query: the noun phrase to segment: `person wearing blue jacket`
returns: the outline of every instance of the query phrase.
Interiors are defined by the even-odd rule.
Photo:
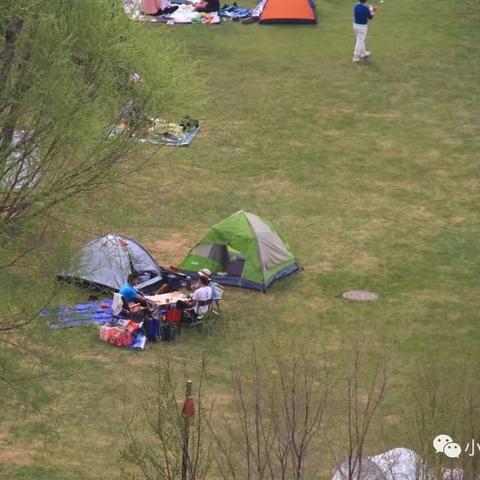
[[[360,0],[354,7],[353,14],[354,12],[354,19],[353,28],[356,38],[356,42],[352,62],[357,64],[361,59],[365,59],[370,56],[370,52],[366,50],[365,43],[368,31],[368,22],[373,19],[375,12],[375,8],[366,5],[367,0]]]

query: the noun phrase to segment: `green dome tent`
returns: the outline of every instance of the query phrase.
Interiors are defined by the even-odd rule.
[[[223,284],[249,288],[264,291],[275,281],[300,269],[300,264],[291,252],[287,242],[276,231],[273,227],[255,215],[241,210],[210,228],[206,235],[200,240],[183,261],[179,268],[184,272],[196,277],[198,271],[204,268],[210,269],[216,282]]]

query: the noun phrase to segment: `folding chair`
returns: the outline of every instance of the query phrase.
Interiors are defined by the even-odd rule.
[[[122,296],[118,293],[113,293],[112,306],[113,318],[118,321],[122,312],[123,308],[124,300]]]
[[[206,313],[200,314],[193,312],[192,319],[190,326],[194,326],[198,325],[202,323],[208,318],[211,313],[213,304],[213,299],[211,298],[207,300],[202,300],[198,301],[198,307],[201,307],[208,306],[208,309]]]
[[[131,319],[137,321],[143,321],[150,312],[149,308],[138,303],[133,304],[129,304],[123,296],[118,293],[113,293],[112,308],[113,313],[112,318],[117,322],[122,318],[127,319]]]

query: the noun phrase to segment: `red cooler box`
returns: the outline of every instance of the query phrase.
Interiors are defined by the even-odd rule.
[[[107,342],[120,347],[123,347],[131,345],[133,341],[132,333],[130,331],[126,331],[118,327],[112,327],[105,325],[100,328],[100,340]]]

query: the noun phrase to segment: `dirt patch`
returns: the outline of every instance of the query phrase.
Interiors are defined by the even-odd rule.
[[[355,269],[359,269],[365,271],[370,271],[376,269],[379,263],[377,258],[365,252],[357,253],[352,260],[351,264]]]
[[[4,463],[12,465],[22,466],[34,464],[33,455],[24,448],[24,446],[6,446],[0,442],[0,463]]]
[[[306,271],[309,272],[317,274],[326,273],[332,271],[334,268],[334,262],[323,261],[322,262],[318,262],[307,266]]]
[[[83,353],[77,356],[78,359],[90,361],[91,360],[104,364],[108,364],[110,365],[114,363],[114,362],[111,357],[101,354]]]
[[[387,425],[393,426],[398,425],[401,423],[401,417],[398,415],[388,415],[383,417],[383,422]]]
[[[195,242],[191,239],[182,234],[175,233],[166,238],[153,241],[154,242],[145,243],[146,248],[150,251],[157,261],[166,266],[171,265],[179,265],[183,259],[187,254]]]
[[[273,195],[279,192],[285,193],[294,191],[295,187],[290,180],[286,179],[278,178],[262,177],[256,184],[256,191],[268,196],[269,198]]]
[[[397,120],[401,118],[403,114],[397,111],[389,111],[391,112],[373,113],[369,112],[365,112],[359,115],[360,117],[371,118],[378,118],[388,120]]]
[[[463,222],[465,219],[466,221],[466,216],[457,214],[458,215],[454,215],[450,220],[450,222],[452,225],[456,225]]]
[[[343,130],[335,129],[331,129],[327,130],[324,130],[322,134],[330,138],[334,138],[336,139],[341,138],[344,136],[344,132]]]
[[[0,432],[0,463],[5,463],[11,465],[17,465],[19,466],[30,465],[34,463],[34,452],[43,447],[39,442],[31,442],[28,449],[25,445],[15,444],[14,445],[11,439],[11,435],[8,431],[6,424],[2,424],[2,432]]]
[[[214,405],[218,407],[227,405],[230,406],[233,404],[233,395],[231,394],[222,394],[218,393],[214,395],[206,395],[204,399],[203,400],[203,404],[208,406],[210,405]]]

